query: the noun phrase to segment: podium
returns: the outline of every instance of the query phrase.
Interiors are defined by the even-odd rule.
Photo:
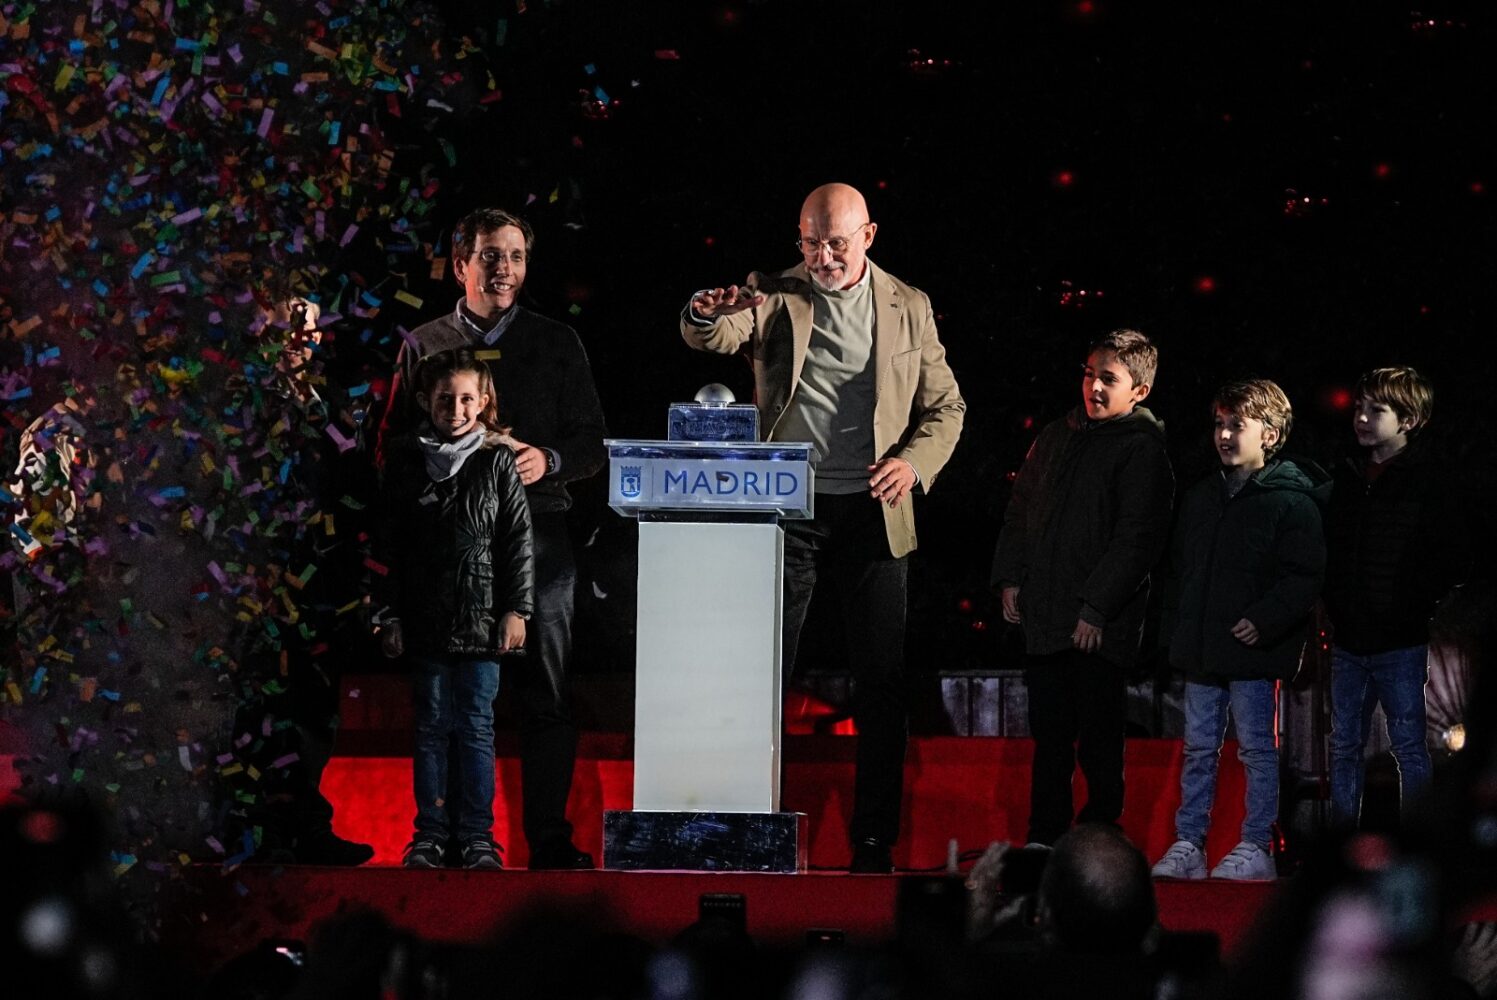
[[[806,868],[805,814],[779,812],[782,737],[781,642],[783,535],[779,519],[811,516],[814,496],[810,445],[754,442],[609,440],[609,504],[618,514],[638,519],[638,588],[633,809],[604,811],[604,869],[797,872]]]

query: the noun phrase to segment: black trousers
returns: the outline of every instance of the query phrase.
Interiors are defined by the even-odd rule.
[[[526,656],[505,659],[503,669],[513,671],[518,705],[524,834],[530,848],[571,840],[573,829],[565,814],[575,766],[578,736],[571,712],[567,674],[571,655],[576,571],[565,512],[533,513],[536,568],[536,613],[527,625]]]
[[[817,494],[815,519],[784,521],[785,539],[783,620],[783,665],[788,676],[795,668],[799,637],[816,583],[823,576],[832,581],[838,593],[852,682],[852,712],[858,732],[854,803],[849,833],[853,843],[871,840],[893,846],[899,833],[904,761],[908,736],[908,712],[903,663],[907,600],[907,560],[890,556],[881,507],[864,492],[852,495]]]
[[[1126,683],[1123,669],[1095,655],[1073,650],[1031,658],[1024,673],[1029,700],[1028,718],[1034,745],[1031,785],[1031,809],[1027,840],[1052,845],[1073,823],[1072,777],[1078,761],[1087,783],[1088,798],[1076,821],[1117,823],[1124,805],[1124,748]]]
[[[341,656],[324,656],[315,663],[304,645],[294,644],[288,650],[289,671],[283,692],[268,698],[266,702],[242,705],[236,712],[235,733],[259,733],[264,719],[286,720],[291,725],[275,729],[260,746],[255,763],[265,772],[257,790],[259,801],[250,811],[254,823],[262,827],[262,851],[269,857],[293,858],[300,845],[330,835],[334,809],[320,789],[322,775],[332,755],[338,722]],[[274,655],[253,658],[250,670],[267,679],[278,677],[278,667]],[[275,768],[266,765],[285,754],[296,757],[287,767]]]

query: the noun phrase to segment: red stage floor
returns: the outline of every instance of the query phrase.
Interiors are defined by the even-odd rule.
[[[521,828],[518,764],[510,738],[499,745],[495,830],[506,849],[506,872],[405,871],[396,867],[411,829],[411,768],[409,756],[341,756],[332,761],[323,788],[335,805],[335,828],[344,836],[374,844],[374,863],[358,870],[248,867],[227,873],[204,867],[189,872],[186,898],[164,936],[204,971],[266,937],[305,939],[320,919],[358,907],[373,907],[397,925],[432,941],[475,942],[535,904],[570,907],[653,943],[662,943],[696,919],[699,896],[710,891],[744,894],[749,932],[764,943],[794,948],[813,927],[841,930],[848,944],[876,944],[893,934],[900,879],[944,870],[951,839],[964,856],[963,869],[992,840],[1023,842],[1031,745],[1027,740],[947,737],[913,739],[907,761],[903,833],[894,858],[903,875],[873,877],[830,873],[847,862],[846,826],[851,802],[855,739],[835,736],[787,737],[784,809],[808,813],[810,873],[793,875],[620,872],[532,873],[521,870],[527,859]],[[602,812],[632,807],[632,742],[626,734],[590,734],[582,739],[569,810],[580,846],[601,857]],[[1129,740],[1124,829],[1152,858],[1173,840],[1172,816],[1178,800],[1179,746],[1175,741]],[[1273,888],[1269,885],[1159,884],[1161,922],[1170,930],[1214,930],[1228,949],[1239,938]],[[1242,772],[1230,747],[1223,757],[1220,803],[1209,852],[1221,855],[1236,842],[1242,811]],[[391,729],[355,727],[342,749],[391,751]],[[1084,786],[1078,777],[1077,798],[1084,801]]]
[[[246,867],[230,873],[202,867],[187,873],[188,896],[163,929],[163,943],[202,973],[269,937],[306,941],[318,921],[359,908],[374,908],[397,926],[432,942],[475,943],[537,906],[565,909],[602,927],[615,928],[659,946],[696,920],[702,893],[742,893],[749,934],[764,945],[785,948],[800,947],[811,929],[838,929],[849,946],[876,946],[892,939],[900,883],[911,876],[788,875],[619,872],[596,871],[567,873],[422,871],[382,868],[347,869]],[[1270,884],[1157,883],[1161,923],[1169,930],[1207,930],[1217,932],[1225,952],[1239,939],[1273,889]]]
[[[400,927],[433,941],[474,942],[535,904],[576,907],[635,936],[661,943],[694,921],[701,893],[743,893],[750,933],[766,943],[795,947],[814,927],[841,930],[849,944],[878,942],[894,932],[898,886],[915,872],[941,873],[953,839],[966,866],[991,840],[1023,841],[1028,810],[1030,742],[1018,739],[930,737],[912,739],[907,760],[903,832],[894,856],[902,875],[874,877],[830,873],[847,862],[846,826],[851,803],[855,739],[837,736],[788,736],[783,808],[808,814],[810,873],[795,875],[617,872],[529,873],[521,826],[518,765],[511,737],[500,737],[495,832],[506,847],[506,872],[406,871],[396,867],[411,828],[411,758],[399,754],[400,728],[355,726],[339,740],[343,755],[332,761],[323,781],[340,835],[375,845],[375,861],[362,869],[246,867],[228,873],[209,866],[190,868],[162,928],[163,941],[204,972],[270,936],[305,940],[319,920],[355,908],[372,906]],[[1177,741],[1129,740],[1124,830],[1152,859],[1172,842],[1181,753]],[[569,809],[580,846],[601,857],[602,812],[632,806],[632,740],[625,734],[590,733],[583,736]],[[1162,924],[1170,930],[1214,930],[1230,950],[1273,890],[1271,886],[1211,882],[1157,885]],[[1223,754],[1216,817],[1208,850],[1214,859],[1235,844],[1242,815],[1242,773],[1231,744]],[[1077,777],[1077,801],[1084,801],[1084,783]],[[0,757],[0,781],[11,776]]]
[[[903,870],[940,870],[945,864],[950,840],[956,840],[959,852],[978,852],[993,840],[1023,841],[1028,813],[1030,741],[1018,739],[963,737],[913,738],[907,759],[903,830],[894,860]],[[325,774],[323,788],[335,807],[335,827],[341,835],[376,846],[375,865],[396,865],[410,835],[413,810],[410,756],[336,757]],[[854,738],[834,736],[787,737],[783,809],[809,815],[809,862],[812,870],[845,867],[849,854],[846,833],[852,799]],[[1124,829],[1152,860],[1174,841],[1173,816],[1179,800],[1180,749],[1178,741],[1137,739],[1127,741]],[[602,811],[632,808],[632,741],[623,734],[590,734],[583,736],[569,809],[579,846],[601,857]],[[521,830],[518,761],[511,748],[501,744],[498,762],[495,833],[506,849],[506,865],[521,868],[528,860]],[[1242,814],[1243,777],[1232,743],[1223,752],[1218,802],[1207,850],[1213,861],[1238,843]],[[1076,781],[1078,803],[1085,800],[1084,781]]]

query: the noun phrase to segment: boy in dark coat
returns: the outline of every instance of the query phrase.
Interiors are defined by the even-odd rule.
[[[1276,458],[1293,424],[1290,402],[1275,382],[1255,379],[1225,385],[1214,398],[1215,445],[1223,468],[1195,484],[1184,497],[1176,530],[1172,555],[1179,586],[1177,619],[1170,647],[1171,664],[1186,674],[1184,756],[1181,805],[1176,817],[1177,841],[1153,868],[1155,877],[1206,878],[1205,843],[1229,709],[1233,718],[1246,779],[1246,810],[1240,843],[1210,871],[1213,878],[1264,881],[1278,876],[1270,848],[1278,807],[1279,764],[1274,731],[1278,682],[1292,678],[1298,667],[1311,612],[1323,582],[1325,559],[1320,510],[1330,488],[1315,468]]]
[[[1417,433],[1430,420],[1434,388],[1412,367],[1378,368],[1363,375],[1357,384],[1354,429],[1364,456],[1338,466],[1327,517],[1328,571],[1325,599],[1333,627],[1331,777],[1332,817],[1339,825],[1354,826],[1359,819],[1365,771],[1364,754],[1373,707],[1380,702],[1384,710],[1392,752],[1398,767],[1402,802],[1408,803],[1429,783],[1432,767],[1426,740],[1425,690],[1430,621],[1437,605],[1464,573],[1462,518],[1454,489],[1418,444]]]
[[[1122,814],[1126,671],[1138,654],[1151,570],[1167,543],[1173,495],[1173,475],[1164,445],[1163,425],[1140,403],[1149,394],[1157,366],[1157,348],[1140,332],[1120,329],[1093,343],[1082,374],[1083,405],[1043,428],[1017,476],[995,554],[991,584],[1001,592],[1005,621],[1023,625],[1029,661],[1025,675],[1029,696],[1029,723],[1034,745],[1028,841],[1050,846],[1072,825],[1072,776],[1078,760],[1087,782],[1088,800],[1076,820],[1115,823]]]

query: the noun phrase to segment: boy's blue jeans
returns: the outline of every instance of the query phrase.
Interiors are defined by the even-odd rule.
[[[428,654],[411,656],[415,719],[414,786],[417,810],[415,824],[416,835],[443,843],[449,835],[447,800],[448,791],[449,741],[457,770],[450,793],[457,796],[458,841],[465,843],[477,837],[492,838],[495,767],[493,704],[499,689],[500,667],[493,659]]]
[[[1359,821],[1365,776],[1364,754],[1375,704],[1382,703],[1392,752],[1399,770],[1401,802],[1407,805],[1430,783],[1432,767],[1426,739],[1426,710],[1424,690],[1428,674],[1426,645],[1422,645],[1372,654],[1355,654],[1333,645],[1331,690],[1333,727],[1331,739],[1331,798],[1333,822],[1343,826],[1353,826]]]
[[[1216,683],[1187,682],[1185,688],[1185,726],[1181,805],[1176,817],[1176,837],[1204,848],[1216,789],[1220,752],[1225,736],[1229,708],[1236,727],[1238,754],[1246,776],[1246,810],[1240,839],[1267,848],[1272,844],[1272,826],[1278,815],[1279,761],[1275,740],[1276,682],[1272,680],[1247,680]]]

